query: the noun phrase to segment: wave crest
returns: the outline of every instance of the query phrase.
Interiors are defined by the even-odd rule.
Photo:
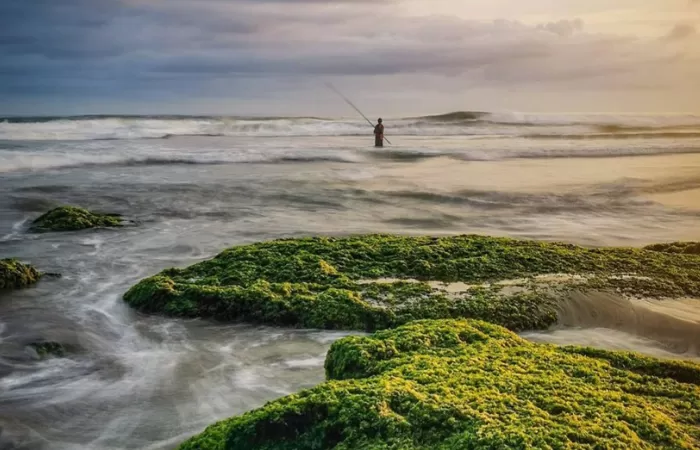
[[[329,162],[336,163],[355,163],[361,161],[362,157],[355,153],[346,152],[335,154],[285,154],[271,155],[259,154],[255,155],[235,154],[228,155],[222,154],[217,157],[198,156],[194,157],[180,156],[167,157],[149,156],[138,157],[118,155],[111,156],[89,155],[29,155],[8,161],[0,167],[0,173],[25,172],[36,172],[40,171],[108,167],[157,166],[184,165],[212,165],[235,164],[284,164]]]
[[[452,122],[475,121],[489,115],[490,114],[486,112],[470,111],[458,111],[449,113],[437,115],[433,115],[420,117],[422,119],[438,122]]]
[[[0,118],[0,141],[46,141],[162,139],[183,136],[225,137],[293,137],[316,136],[371,136],[371,127],[361,119],[327,119],[315,117],[257,117],[175,116],[80,116],[76,117],[20,117]],[[568,139],[578,139],[581,135],[591,139],[606,139],[612,135],[625,137],[680,138],[700,138],[700,116],[677,116],[637,117],[594,115],[585,116],[571,115],[541,115],[506,113],[491,113],[475,111],[458,111],[445,114],[410,118],[386,119],[387,133],[393,136],[443,136],[490,137],[532,137]]]

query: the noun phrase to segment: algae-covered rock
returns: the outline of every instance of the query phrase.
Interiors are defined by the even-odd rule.
[[[66,349],[62,344],[55,342],[38,342],[28,345],[33,349],[34,349],[39,357],[43,359],[53,357],[64,357],[66,353]]]
[[[625,293],[655,297],[700,296],[700,257],[628,248],[589,249],[572,245],[476,236],[441,237],[409,237],[369,235],[360,237],[289,239],[230,248],[212,259],[184,269],[169,269],[142,281],[124,294],[125,301],[140,311],[180,317],[207,317],[225,321],[242,321],[274,325],[332,329],[373,330],[393,327],[418,319],[475,318],[505,326],[511,330],[544,329],[556,322],[556,302],[550,287],[533,281],[534,276],[550,274],[585,275],[561,284],[563,288],[598,289],[616,289]],[[498,284],[482,284],[522,278],[523,288],[515,291]],[[442,287],[434,282],[462,283],[461,291]]]
[[[119,227],[123,226],[123,221],[119,215],[111,214],[103,214],[92,212],[82,208],[70,206],[63,206],[54,209],[34,220],[30,229],[34,232],[61,231],[74,231],[92,228],[109,227]]]
[[[645,247],[645,249],[653,251],[669,253],[700,255],[700,242],[673,242],[675,243],[660,244],[656,244]]]
[[[40,277],[40,273],[30,265],[24,264],[14,259],[2,259],[0,262],[0,290],[7,289],[18,289],[27,287],[37,282]]]
[[[184,443],[180,450],[322,450],[383,449],[387,450],[476,449],[620,449],[700,449],[700,366],[691,363],[658,360],[633,354],[572,347],[559,347],[531,343],[500,327],[480,321],[446,320],[442,321],[421,321],[366,337],[349,337],[334,343],[326,359],[327,382],[309,390],[268,403],[260,409],[217,423]]]

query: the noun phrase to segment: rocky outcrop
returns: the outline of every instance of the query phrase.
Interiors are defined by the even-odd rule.
[[[25,288],[34,284],[38,281],[41,275],[36,269],[29,265],[22,263],[15,259],[2,259],[0,262],[0,290],[7,290]]]
[[[123,226],[123,221],[119,215],[111,214],[102,214],[89,211],[85,209],[71,206],[64,206],[54,209],[34,220],[29,231],[36,232],[61,231],[74,231],[94,228],[115,227],[119,227]]]
[[[125,294],[124,301],[140,311],[177,317],[203,317],[232,322],[244,322],[296,327],[371,331],[394,327],[419,319],[470,318],[485,320],[516,331],[547,328],[557,321],[556,304],[562,290],[612,290],[637,296],[654,297],[700,296],[700,256],[624,248],[591,249],[572,245],[476,236],[434,238],[371,235],[348,238],[321,238],[280,240],[231,248],[212,259],[184,269],[169,269],[140,282]]]
[[[574,347],[558,347],[529,343],[503,328],[480,321],[448,320],[444,321],[419,321],[367,337],[350,337],[334,343],[326,359],[327,382],[315,388],[268,403],[260,409],[218,423],[181,445],[180,450],[280,450],[383,449],[406,450],[439,449],[627,449],[700,449],[700,366],[691,363],[663,361],[631,354]]]

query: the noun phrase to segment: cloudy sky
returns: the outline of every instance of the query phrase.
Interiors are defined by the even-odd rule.
[[[200,114],[282,114],[351,115],[348,107],[323,85],[329,80],[370,114],[395,115],[469,110],[544,112],[700,112],[700,0],[198,0],[0,0],[0,114],[167,113]]]

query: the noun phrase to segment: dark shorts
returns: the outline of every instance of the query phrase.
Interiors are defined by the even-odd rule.
[[[375,147],[383,147],[383,138],[375,137]]]

